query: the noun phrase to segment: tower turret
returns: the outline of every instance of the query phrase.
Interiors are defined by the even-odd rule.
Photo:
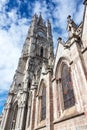
[[[29,31],[29,37],[35,35],[36,26],[38,19],[38,18],[37,14],[35,14],[32,19],[32,20]]]
[[[43,63],[47,65],[51,64],[53,56],[53,43],[51,29],[51,25],[48,21],[48,25],[46,26],[42,17],[40,13],[39,19],[36,13],[33,17],[27,37],[23,46],[21,57],[20,57],[17,69],[14,76],[12,85],[11,86],[8,97],[5,107],[2,120],[1,127],[2,130],[12,130],[10,129],[19,130],[24,130],[28,128],[31,130],[33,126],[31,125],[29,126],[30,110],[32,97],[31,94],[36,88],[37,90],[38,83],[40,79],[41,71]],[[24,124],[25,120],[28,123]],[[9,121],[8,119],[9,117]]]
[[[42,17],[41,12],[38,19],[38,25],[45,26],[45,23]]]

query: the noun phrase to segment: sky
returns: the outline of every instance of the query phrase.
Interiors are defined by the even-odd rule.
[[[70,15],[71,15],[73,19],[76,23],[78,25],[82,22],[83,18],[83,14],[84,10],[83,1],[81,0],[0,0],[0,115],[2,112],[3,108],[4,104],[5,104],[9,89],[11,85],[15,71],[17,67],[19,56],[20,58],[22,48],[31,22],[32,18],[32,16],[36,13],[39,15],[41,11],[42,17],[43,17],[45,21],[49,19],[50,20],[52,25],[52,29],[54,45],[54,50],[56,50],[57,43],[57,39],[58,37],[62,37],[63,40],[66,40],[68,36],[67,29],[66,31],[67,25],[67,16]]]

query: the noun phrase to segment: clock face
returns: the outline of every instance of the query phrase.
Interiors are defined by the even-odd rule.
[[[40,31],[38,33],[39,36],[44,37],[45,37],[44,33]]]

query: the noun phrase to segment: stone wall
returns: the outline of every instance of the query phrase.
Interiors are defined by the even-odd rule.
[[[64,121],[60,121],[59,123],[55,122],[57,123],[54,123],[54,130],[87,130],[87,116],[83,115],[79,116],[72,118],[71,116],[71,119],[68,119]]]

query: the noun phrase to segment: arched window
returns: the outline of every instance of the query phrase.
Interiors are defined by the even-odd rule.
[[[62,84],[63,95],[64,105],[64,109],[70,108],[71,107],[75,104],[74,92],[73,91],[73,86],[71,78],[71,76],[69,68],[65,63],[62,68],[61,78]]]
[[[43,47],[41,47],[40,54],[41,57],[43,57]]]
[[[45,120],[46,116],[46,87],[43,87],[41,99],[41,120]]]

